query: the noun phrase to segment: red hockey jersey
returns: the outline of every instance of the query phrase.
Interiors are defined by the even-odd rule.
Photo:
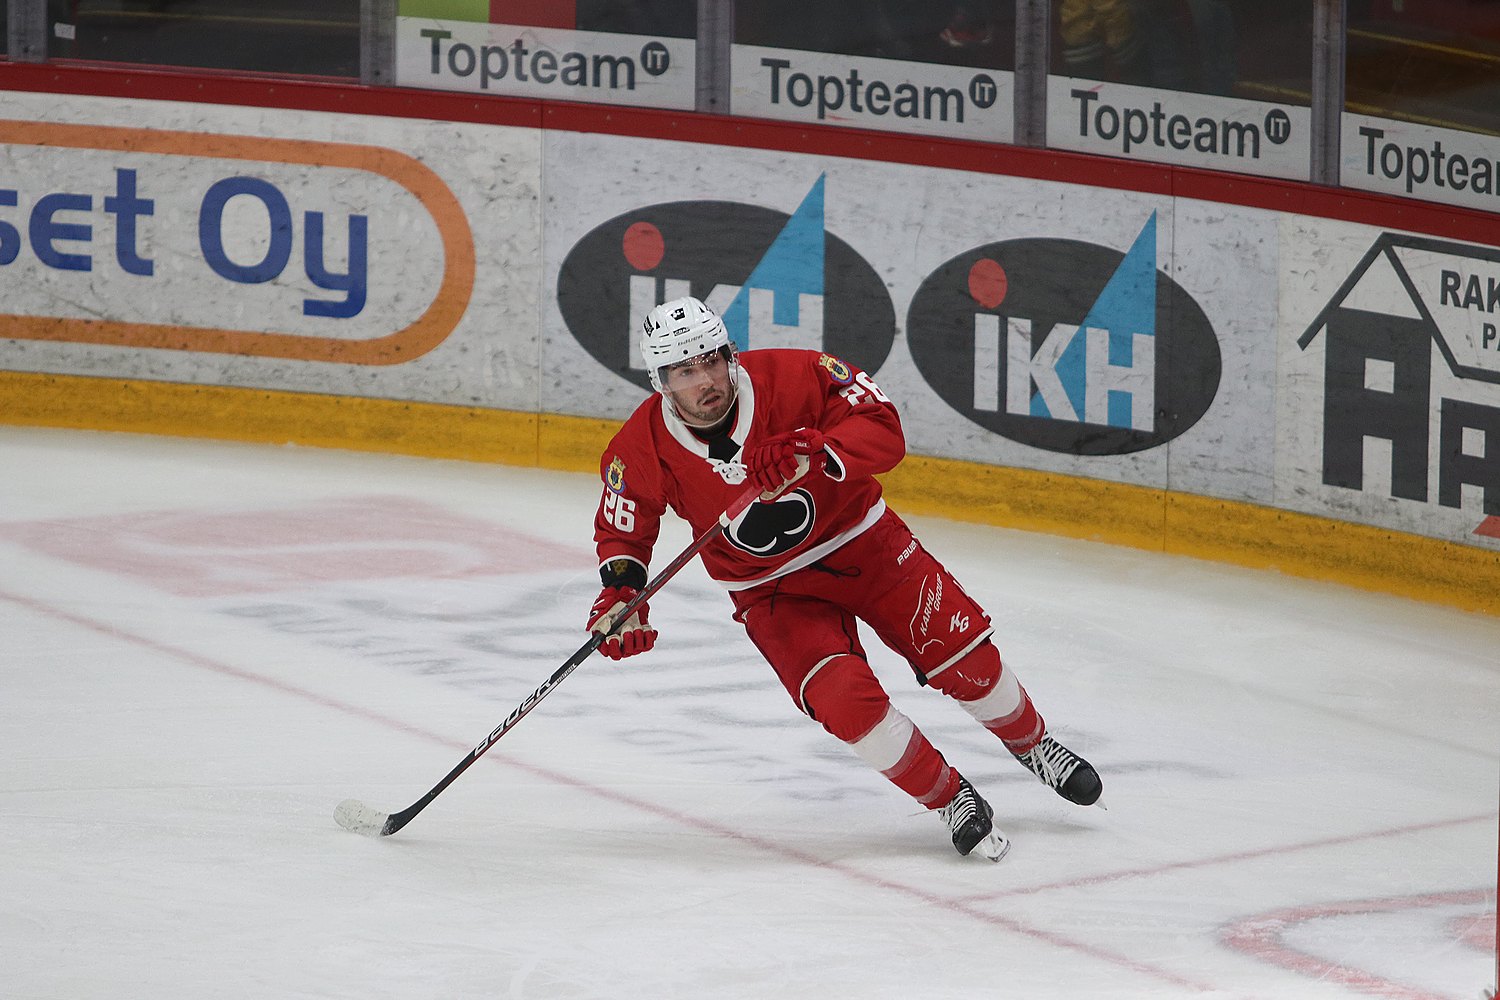
[[[628,419],[603,453],[600,467],[605,486],[595,521],[595,538],[601,565],[625,557],[648,567],[663,513],[669,508],[690,523],[695,537],[713,526],[727,507],[749,487],[742,457],[747,447],[778,434],[809,426],[823,432],[829,458],[825,472],[808,474],[772,502],[757,502],[700,552],[709,575],[731,590],[743,589],[811,564],[870,527],[885,510],[880,486],[873,476],[893,468],[905,454],[904,436],[896,409],[865,371],[817,351],[777,349],[741,353],[737,408],[733,421],[715,440],[702,437],[679,420],[664,397],[655,393]]]

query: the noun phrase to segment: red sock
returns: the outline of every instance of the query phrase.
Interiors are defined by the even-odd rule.
[[[804,690],[805,702],[826,730],[849,745],[861,757],[919,803],[932,809],[949,803],[958,788],[958,776],[910,719],[891,705],[886,694],[864,660],[849,655],[829,663],[811,678]]]
[[[888,706],[886,714],[871,731],[849,744],[858,754],[919,803],[931,809],[946,805],[958,790],[958,775],[909,718],[892,706]]]
[[[1019,755],[1033,748],[1045,732],[1045,723],[1011,669],[1005,668],[995,646],[987,640],[957,663],[944,670],[931,680],[932,685],[953,697],[984,726],[999,737],[1011,753]]]

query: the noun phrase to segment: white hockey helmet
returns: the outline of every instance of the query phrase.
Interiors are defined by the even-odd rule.
[[[662,376],[663,368],[719,351],[724,353],[730,364],[731,387],[738,381],[734,347],[721,317],[695,297],[681,297],[656,306],[644,319],[641,352],[653,388],[659,392],[665,391]]]

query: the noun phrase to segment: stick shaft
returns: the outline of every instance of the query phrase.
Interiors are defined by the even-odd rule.
[[[752,487],[735,500],[712,527],[703,532],[665,567],[616,615],[607,631],[595,633],[546,680],[525,699],[461,761],[425,795],[407,808],[388,816],[379,834],[387,836],[401,829],[529,713],[610,636],[616,632],[641,605],[645,603],[762,495]]]

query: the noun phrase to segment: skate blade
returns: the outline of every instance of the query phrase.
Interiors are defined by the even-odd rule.
[[[980,856],[992,862],[998,863],[1006,856],[1010,849],[1011,843],[1005,836],[997,831],[993,831],[976,845],[972,853]]]

